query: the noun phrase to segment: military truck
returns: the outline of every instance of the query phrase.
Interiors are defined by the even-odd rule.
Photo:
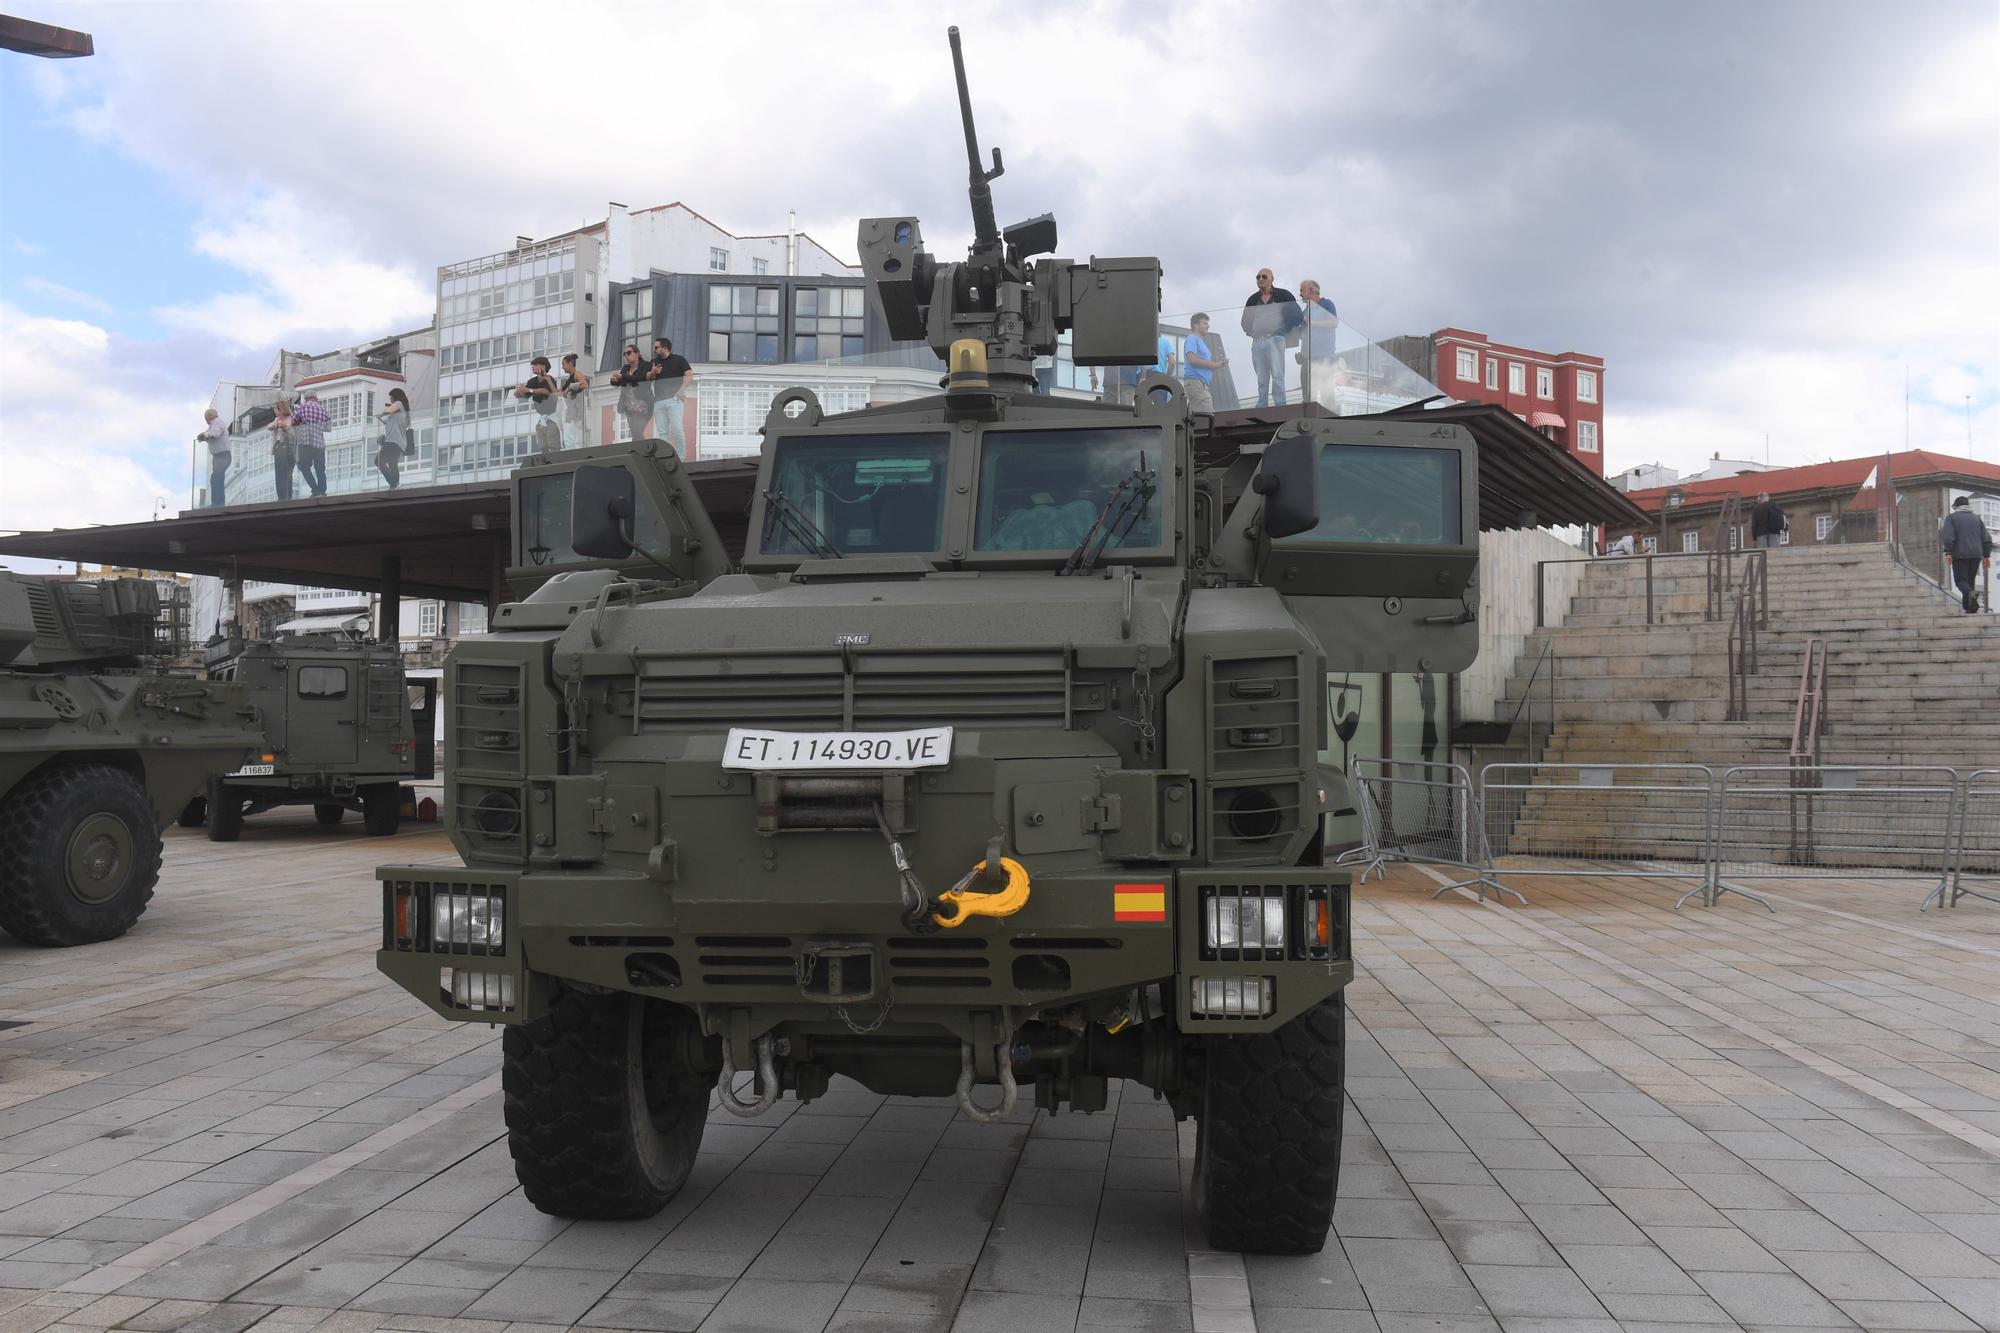
[[[965,264],[936,263],[909,216],[863,220],[859,249],[894,337],[927,342],[948,368],[934,397],[830,416],[807,389],[783,391],[769,410],[743,556],[732,562],[671,448],[651,440],[533,460],[514,477],[514,574],[538,585],[449,658],[446,811],[463,867],[385,866],[380,969],[442,1015],[501,1025],[509,1145],[528,1198],[544,1212],[587,1219],[648,1216],[676,1193],[693,1163],[711,1093],[738,1116],[821,1095],[839,1075],[884,1094],[953,1097],[974,1121],[1013,1114],[1024,1085],[1042,1110],[1102,1111],[1114,1077],[1145,1086],[1198,1126],[1197,1200],[1213,1245],[1265,1252],[1312,1252],[1324,1244],[1338,1182],[1344,1055],[1342,989],[1352,977],[1348,875],[1322,856],[1327,669],[1456,671],[1474,655],[1476,449],[1460,428],[1363,418],[1197,426],[1176,381],[1147,371],[1130,406],[1035,396],[1032,364],[1067,330],[1079,364],[1141,366],[1154,360],[1161,269],[1154,258],[1056,259],[1052,218],[997,229],[974,134],[960,66],[977,236]],[[1394,547],[1353,536],[1355,513],[1402,515]]]
[[[246,816],[285,805],[311,804],[320,825],[339,825],[349,810],[359,810],[368,836],[391,836],[399,830],[406,783],[430,780],[434,774],[435,681],[407,679],[400,648],[340,632],[284,633],[271,640],[246,642],[225,637],[210,647],[210,676],[242,684],[261,709],[266,728],[262,747],[242,767],[210,779],[205,792],[180,813],[183,826],[205,825],[211,842],[237,841]]]
[[[143,579],[78,581],[0,571],[0,927],[25,944],[68,947],[123,935],[147,908],[160,873],[163,827],[211,776],[237,767],[261,741],[261,720],[243,688],[150,668],[149,659],[172,655],[175,645],[162,626],[159,591]]]

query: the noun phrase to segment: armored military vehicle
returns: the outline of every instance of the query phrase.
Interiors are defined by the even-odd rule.
[[[434,772],[435,681],[406,679],[400,648],[340,633],[285,634],[268,641],[220,640],[208,659],[211,677],[241,683],[262,711],[266,729],[262,747],[245,765],[210,780],[205,792],[182,812],[181,822],[189,827],[205,822],[210,841],[237,841],[245,816],[284,805],[311,804],[319,824],[338,825],[349,810],[359,810],[369,836],[391,836],[399,829],[406,782],[430,780]]]
[[[162,630],[158,590],[143,579],[77,581],[0,572],[0,927],[22,943],[68,947],[123,935],[146,909],[160,872],[163,827],[211,776],[237,767],[261,742],[260,718],[242,688],[147,667],[148,659],[171,655],[173,644]]]
[[[1010,1115],[1025,1086],[1040,1109],[1103,1110],[1113,1077],[1148,1087],[1198,1126],[1197,1198],[1214,1245],[1274,1253],[1318,1250],[1327,1234],[1340,1160],[1345,987],[1351,976],[1348,877],[1321,854],[1326,669],[1456,671],[1474,656],[1475,446],[1457,427],[1311,416],[1226,431],[1193,419],[1177,381],[1148,371],[1129,406],[1034,395],[1033,363],[1067,330],[1078,364],[1141,366],[1154,361],[1161,268],[1153,258],[1058,259],[1052,218],[998,229],[970,118],[960,66],[976,235],[966,263],[937,263],[909,216],[863,220],[859,248],[894,337],[928,342],[948,368],[937,396],[832,416],[803,388],[780,393],[769,412],[741,568],[733,567],[671,448],[650,441],[535,460],[515,475],[516,572],[542,581],[448,660],[447,810],[464,868],[384,867],[381,969],[444,1016],[501,1025],[509,1144],[529,1199],[558,1216],[647,1216],[675,1195],[694,1160],[711,1091],[736,1115],[822,1095],[837,1074],[884,1094],[952,1096],[975,1121]],[[1404,515],[1394,547],[1353,535],[1355,513]]]

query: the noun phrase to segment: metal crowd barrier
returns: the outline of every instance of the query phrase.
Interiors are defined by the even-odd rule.
[[[1343,855],[1366,861],[1357,882],[1365,883],[1369,874],[1382,874],[1388,861],[1451,866],[1473,871],[1472,877],[1448,883],[1432,894],[1434,898],[1454,889],[1475,886],[1482,902],[1489,890],[1513,896],[1525,905],[1525,897],[1490,877],[1491,856],[1469,770],[1462,764],[1356,758],[1350,775],[1363,825],[1363,847]]]
[[[1737,885],[1742,880],[1825,878],[1883,880],[1922,879],[1930,885],[1923,905],[1946,892],[1958,790],[1957,771],[1943,766],[1810,766],[1771,765],[1733,767],[1723,773],[1718,806],[1716,851],[1711,902],[1730,891],[1770,906],[1765,899]]]
[[[1972,772],[1965,780],[1960,799],[1949,894],[1941,899],[1942,906],[1957,906],[1960,899],[1969,896],[2000,903],[2000,769],[1985,769]],[[1984,890],[1967,887],[1968,882],[1985,886]]]
[[[1501,872],[1542,876],[1620,877],[1692,882],[1675,904],[1677,910],[1691,897],[1709,901],[1714,825],[1714,776],[1711,767],[1688,764],[1495,763],[1481,770],[1480,801],[1485,813],[1487,845],[1494,855],[1485,873],[1497,883]]]

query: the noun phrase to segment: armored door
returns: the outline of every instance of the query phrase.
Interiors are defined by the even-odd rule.
[[[286,760],[293,769],[353,764],[358,756],[359,717],[364,684],[356,678],[358,661],[302,659],[289,663],[287,708],[288,734]]]

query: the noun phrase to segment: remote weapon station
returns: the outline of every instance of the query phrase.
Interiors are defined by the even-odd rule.
[[[893,338],[928,342],[947,367],[937,395],[833,416],[804,388],[778,394],[768,415],[744,555],[733,563],[671,449],[654,441],[567,453],[516,473],[514,576],[534,590],[496,613],[493,635],[460,643],[447,666],[447,810],[464,868],[384,867],[381,969],[444,1016],[502,1025],[509,1144],[530,1200],[559,1216],[648,1216],[676,1194],[693,1163],[712,1094],[739,1116],[822,1095],[840,1077],[885,1094],[954,1096],[966,1117],[1104,1109],[1113,1078],[1198,1121],[1197,1199],[1214,1245],[1275,1253],[1320,1249],[1334,1204],[1342,1115],[1343,988],[1351,978],[1348,877],[1322,857],[1326,671],[1457,671],[1473,657],[1475,447],[1456,427],[1310,415],[1234,437],[1191,415],[1177,380],[1145,371],[1129,405],[1035,395],[1033,369],[1065,333],[1079,365],[1146,366],[1155,360],[1161,267],[1155,258],[1058,259],[1051,216],[998,228],[973,123],[954,29],[976,235],[964,263],[934,260],[911,216],[864,219],[859,253]],[[1351,505],[1392,503],[1421,516],[1422,540],[1382,547],[1352,536]]]

